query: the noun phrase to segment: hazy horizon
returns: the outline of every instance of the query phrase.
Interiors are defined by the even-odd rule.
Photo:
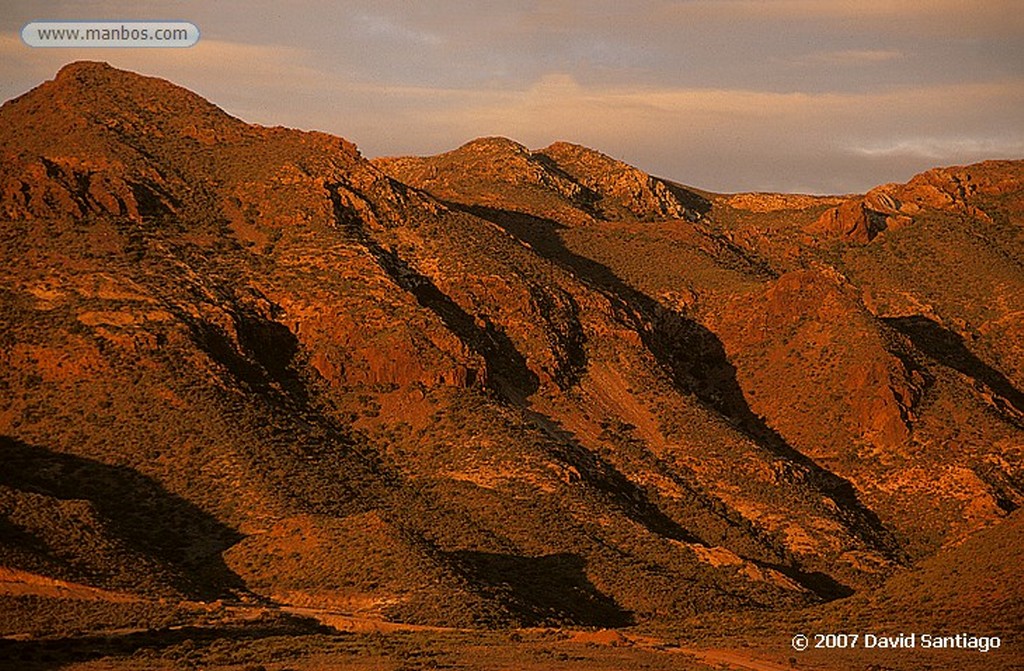
[[[0,98],[8,100],[52,77],[62,65],[75,60],[97,60],[183,85],[248,122],[326,131],[352,140],[366,156],[439,153],[486,134],[505,136],[536,149],[559,139],[587,145],[662,177],[714,191],[860,192],[886,181],[904,181],[927,167],[1024,156],[1024,13],[1020,2],[965,3],[952,0],[918,0],[903,3],[788,0],[738,0],[634,3],[514,2],[482,6],[472,3],[319,2],[302,0],[291,3],[250,3],[8,2],[0,33]],[[182,19],[198,24],[203,36],[192,49],[31,49],[18,35],[25,22],[49,19]]]

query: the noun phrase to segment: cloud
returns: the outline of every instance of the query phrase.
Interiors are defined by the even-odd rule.
[[[383,14],[361,14],[354,17],[356,26],[370,35],[391,39],[401,42],[410,42],[428,45],[439,45],[445,41],[438,33],[413,28]]]
[[[848,65],[877,64],[884,63],[905,58],[903,51],[893,49],[887,50],[878,49],[874,50],[855,50],[819,51],[804,55],[793,60],[793,62],[805,64]]]
[[[985,2],[966,2],[962,0],[902,0],[896,3],[889,0],[694,0],[690,2],[656,2],[658,13],[666,17],[729,21],[767,20],[778,22],[842,21],[837,27],[849,29],[853,25],[871,24],[881,33],[909,29],[918,33],[987,36],[1019,35],[1024,29],[1024,14],[1015,0],[989,0]]]
[[[995,157],[1024,157],[1024,138],[1007,136],[999,137],[933,137],[895,138],[888,142],[871,144],[864,146],[851,146],[846,149],[852,154],[873,158],[916,158],[935,161],[951,156],[962,156],[971,161]]]
[[[927,167],[999,157],[1020,157],[1024,138],[1024,78],[865,92],[777,92],[738,88],[585,83],[567,71],[552,71],[519,88],[397,85],[333,72],[319,65],[304,48],[205,40],[191,50],[109,50],[103,51],[27,50],[16,39],[0,36],[0,73],[7,82],[15,75],[29,78],[26,88],[50,76],[69,59],[101,56],[113,65],[169,79],[197,92],[246,121],[322,130],[354,140],[367,155],[437,153],[482,135],[506,135],[535,148],[562,139],[589,145],[661,175],[714,190],[805,190],[817,192],[860,192],[880,182],[902,180]],[[841,58],[884,59],[885,55],[846,55]]]

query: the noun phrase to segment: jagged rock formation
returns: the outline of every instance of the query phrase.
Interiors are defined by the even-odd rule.
[[[916,216],[930,210],[961,215],[984,222],[991,222],[990,216],[977,204],[985,198],[1008,196],[1013,208],[1019,212],[1021,206],[1019,191],[1021,168],[1019,162],[1003,161],[991,161],[968,167],[934,169],[916,176],[905,185],[891,184],[877,187],[861,197],[851,199],[823,213],[819,219],[806,229],[810,232],[834,235],[854,242],[867,243],[886,230],[895,230],[911,224]]]

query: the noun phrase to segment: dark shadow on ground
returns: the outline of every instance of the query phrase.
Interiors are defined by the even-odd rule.
[[[633,624],[633,615],[618,606],[614,600],[597,589],[586,576],[584,560],[574,554],[562,553],[534,557],[471,551],[456,551],[449,555],[474,584],[481,586],[486,596],[498,600],[519,620],[518,626],[561,626],[565,625],[607,627],[621,627]]]
[[[439,289],[430,278],[420,273],[392,250],[383,248],[365,229],[361,216],[344,203],[338,191],[345,185],[335,184],[327,186],[333,205],[336,224],[355,238],[370,254],[385,273],[399,286],[414,296],[420,304],[438,316],[450,331],[456,335],[468,349],[482,357],[486,364],[488,380],[504,392],[525,398],[539,389],[539,378],[528,368],[526,360],[505,332],[488,322],[481,324],[454,300]]]
[[[760,567],[775,570],[813,592],[825,602],[848,597],[854,594],[854,590],[848,586],[836,580],[831,576],[821,571],[805,571],[800,568],[784,564],[751,560]]]
[[[917,348],[942,365],[953,369],[985,385],[1008,402],[1017,412],[1024,413],[1024,394],[1014,386],[1006,376],[980,359],[967,348],[962,337],[921,314],[903,317],[883,318],[884,322],[906,335]]]
[[[687,543],[706,544],[702,540],[668,516],[651,500],[645,491],[634,483],[605,459],[581,445],[573,433],[565,429],[555,420],[534,410],[526,409],[523,414],[557,440],[557,459],[574,467],[585,483],[608,496],[625,515],[658,535]]]
[[[284,325],[243,309],[236,309],[230,312],[238,339],[238,348],[220,326],[180,311],[177,315],[189,328],[194,342],[214,360],[221,364],[238,380],[254,391],[299,407],[308,405],[310,397],[304,381],[300,377],[293,363],[300,349],[297,337]]]
[[[669,180],[658,178],[653,178],[662,183],[677,200],[688,210],[693,212],[702,217],[711,212],[712,204],[710,201],[699,194],[675,182]]]
[[[79,636],[51,637],[29,640],[0,639],[0,668],[21,669],[32,671],[59,669],[68,665],[107,657],[122,658],[131,656],[141,651],[159,652],[182,644],[180,656],[171,654],[177,664],[184,664],[183,668],[203,668],[205,664],[195,664],[195,657],[201,657],[205,648],[216,646],[216,655],[232,654],[243,660],[246,645],[250,642],[269,637],[298,636],[337,633],[312,619],[278,614],[273,620],[217,626],[181,626],[126,633],[88,634]],[[147,668],[146,659],[140,659],[137,668]]]
[[[170,568],[169,575],[175,589],[193,599],[212,600],[245,590],[244,582],[222,561],[221,553],[243,537],[191,503],[167,491],[160,483],[128,467],[110,465],[82,457],[60,453],[4,436],[0,438],[0,484],[16,490],[64,500],[87,500],[101,518],[105,529],[132,549]]]

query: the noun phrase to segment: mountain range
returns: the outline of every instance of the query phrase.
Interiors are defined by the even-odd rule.
[[[367,159],[347,140],[321,133],[249,125],[171,82],[80,61],[0,109],[0,594],[4,635],[38,637],[211,618],[210,612],[308,613],[440,630],[574,629],[666,630],[706,617],[788,619],[805,612],[879,623],[894,617],[1019,639],[1024,615],[1020,509],[1024,496],[1024,160],[935,169],[862,195],[718,194],[656,177],[592,149],[562,141],[534,151],[505,137],[480,138],[438,156]]]

